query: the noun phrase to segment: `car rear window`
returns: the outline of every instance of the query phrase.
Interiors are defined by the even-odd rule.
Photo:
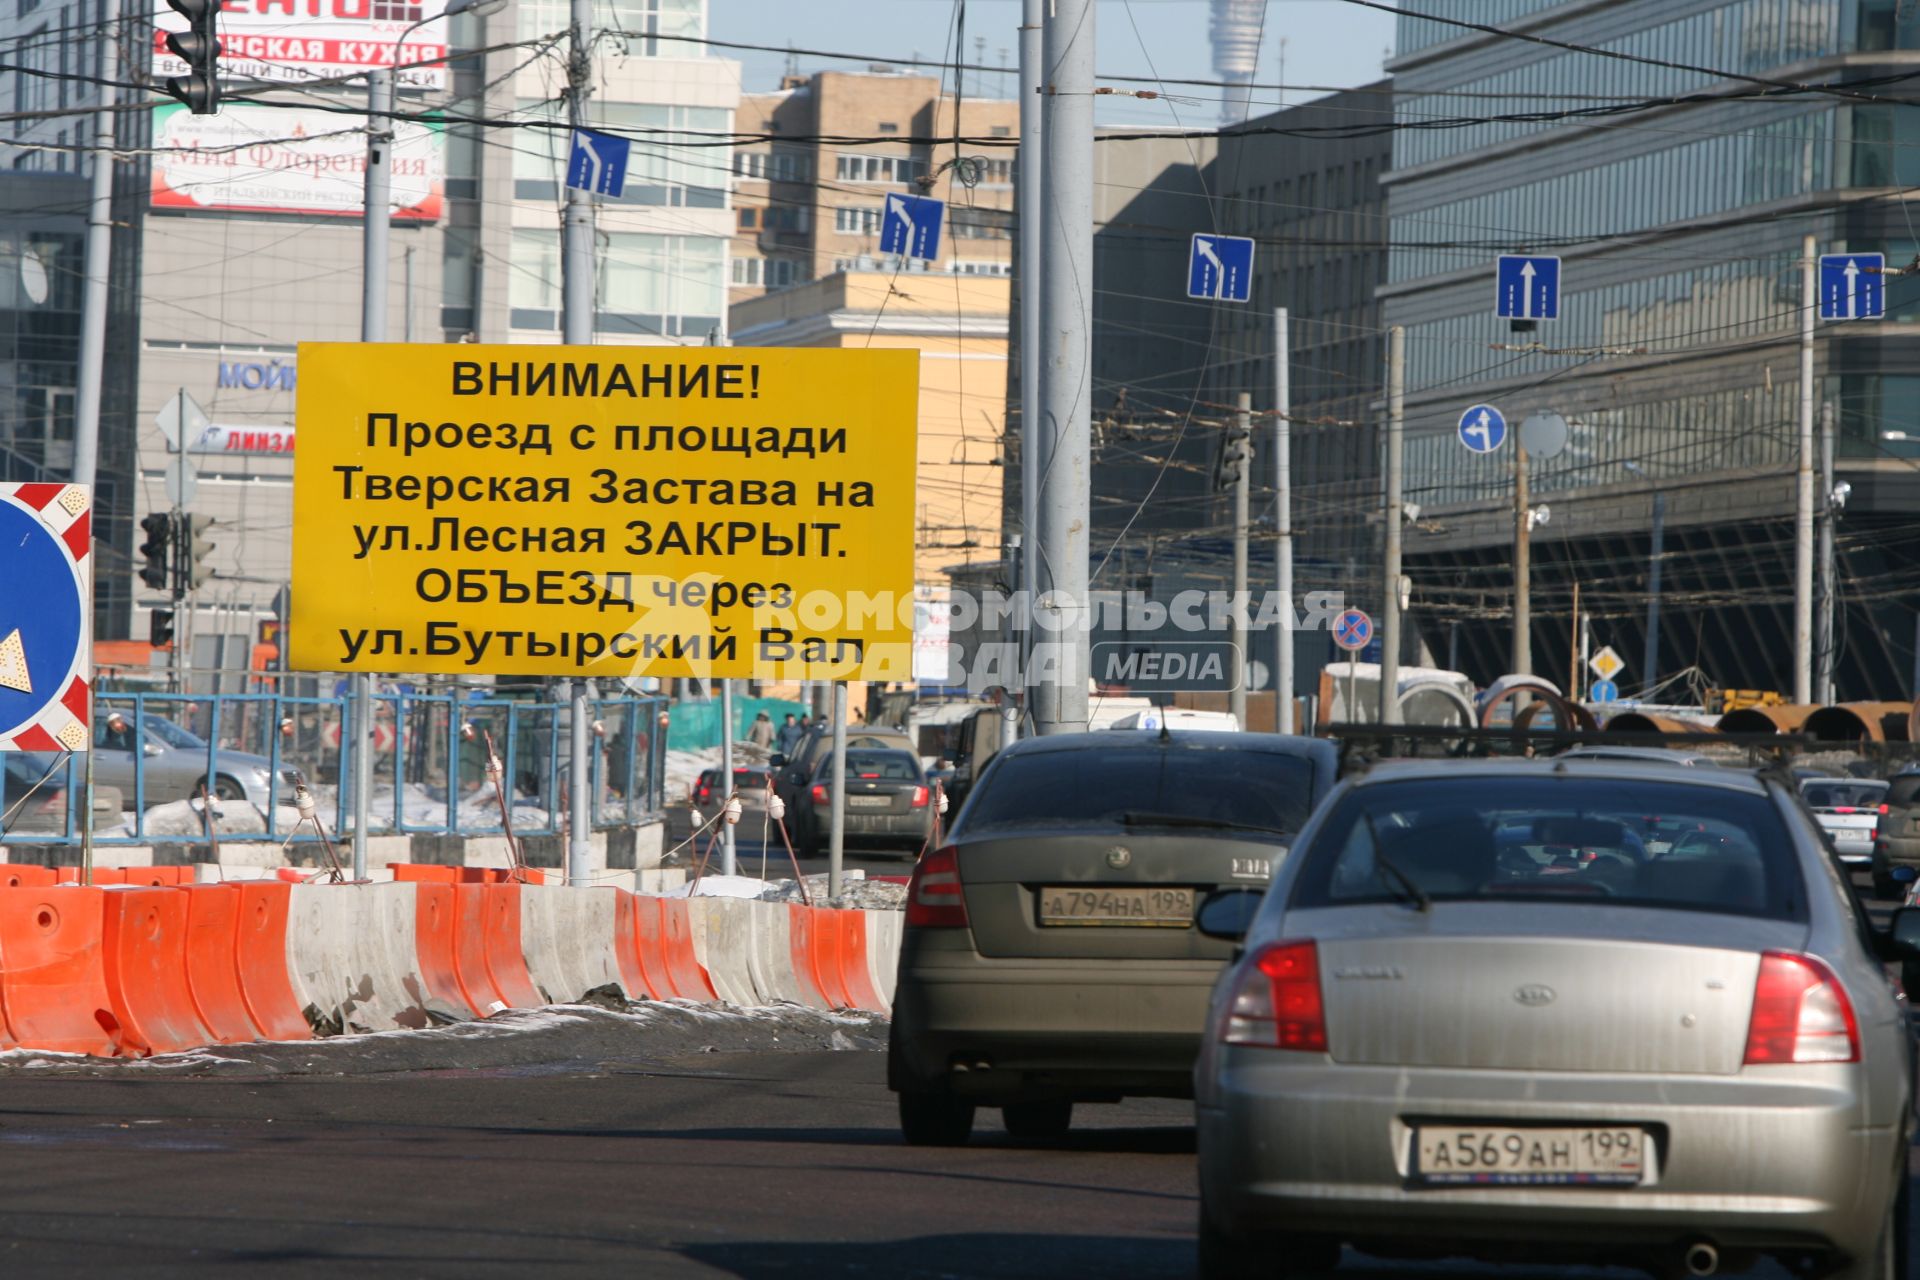
[[[903,751],[848,751],[844,776],[855,778],[873,778],[898,781],[919,781],[920,772],[917,758]],[[831,775],[831,758],[822,768],[823,775]]]
[[[973,835],[998,829],[1089,826],[1122,829],[1164,826],[1203,831],[1211,824],[1222,836],[1249,829],[1290,835],[1300,830],[1315,802],[1313,762],[1302,757],[1242,748],[1184,744],[1140,750],[1054,750],[1003,756],[971,796],[965,814],[965,833]]]
[[[1797,856],[1782,815],[1768,796],[1720,788],[1631,780],[1544,776],[1412,780],[1357,787],[1337,805],[1307,853],[1294,905],[1307,907],[1393,901],[1534,901],[1665,908],[1788,919],[1804,919],[1804,889]]]
[[[1811,781],[1803,785],[1802,793],[1807,805],[1816,808],[1873,807],[1880,803],[1888,789],[1888,783],[1876,781]]]

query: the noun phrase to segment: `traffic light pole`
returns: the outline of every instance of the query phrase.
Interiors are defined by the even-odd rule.
[[[85,279],[75,401],[75,436],[72,479],[74,484],[91,487],[95,482],[104,372],[105,333],[110,299],[108,286],[111,250],[111,218],[117,94],[114,67],[110,65],[99,86],[99,109],[95,117],[89,211],[84,256]],[[116,0],[107,0],[102,22],[103,31],[112,32],[118,19]]]

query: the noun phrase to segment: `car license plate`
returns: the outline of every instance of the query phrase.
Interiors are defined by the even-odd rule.
[[[889,795],[848,795],[847,800],[848,808],[865,809],[880,809],[890,807],[894,798]]]
[[[1196,895],[1191,888],[1153,887],[1047,886],[1040,890],[1040,923],[1044,926],[1120,926],[1190,928]]]
[[[1645,1173],[1645,1131],[1635,1128],[1482,1128],[1422,1126],[1414,1131],[1413,1181],[1433,1185],[1639,1185]]]

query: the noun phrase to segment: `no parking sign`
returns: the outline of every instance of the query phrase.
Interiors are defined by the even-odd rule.
[[[82,751],[89,746],[92,586],[90,495],[87,487],[53,483],[19,484],[0,484],[0,751]]]

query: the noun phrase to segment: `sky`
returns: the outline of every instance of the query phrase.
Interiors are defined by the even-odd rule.
[[[948,59],[956,0],[709,0],[709,36],[715,39],[873,55],[874,59]],[[1377,79],[1394,34],[1392,16],[1335,0],[1268,0],[1258,81],[1295,86],[1350,87]],[[1105,74],[1212,80],[1208,0],[1097,0],[1096,69]],[[1006,73],[968,79],[966,93],[1013,97],[1020,0],[965,0],[966,62],[1010,68]],[[1219,94],[1205,88],[1176,88],[1174,101],[1102,100],[1098,122],[1119,125],[1194,125],[1219,119]],[[775,90],[787,62],[784,54],[714,48],[711,53],[740,61],[744,92]],[[1253,114],[1321,96],[1316,92],[1267,90],[1254,93]],[[802,56],[798,63],[803,74],[825,69],[861,70],[862,63]],[[1281,73],[1281,39],[1286,40],[1284,80]]]

